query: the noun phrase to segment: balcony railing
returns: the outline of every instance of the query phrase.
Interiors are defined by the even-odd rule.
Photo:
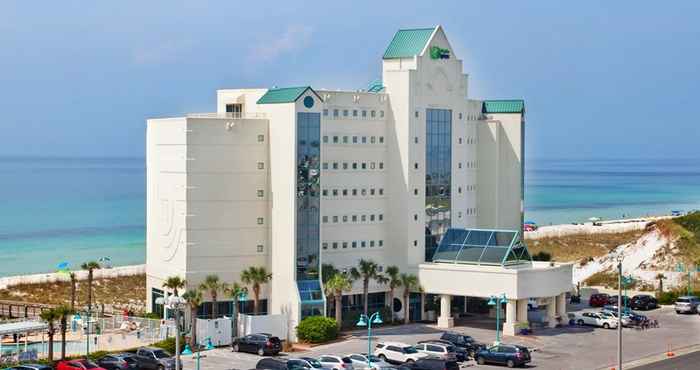
[[[211,112],[207,113],[188,113],[186,116],[189,118],[209,118],[232,119],[262,119],[266,118],[265,113],[259,112]]]

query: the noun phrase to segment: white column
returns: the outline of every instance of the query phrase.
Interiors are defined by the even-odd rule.
[[[513,299],[508,299],[506,304],[505,321],[503,325],[503,335],[515,335],[516,317],[517,305],[516,303],[517,301]]]
[[[454,326],[454,320],[451,316],[451,295],[441,295],[440,298],[441,299],[440,304],[440,315],[437,322],[437,326],[440,328],[450,328]]]
[[[517,300],[517,322],[520,324],[528,322],[528,299],[524,298],[526,299],[521,299]]]
[[[557,314],[556,311],[557,297],[555,296],[549,298],[547,304],[547,314],[548,326],[551,328],[555,327],[557,323],[556,318]]]
[[[562,318],[566,318],[567,314],[566,301],[566,295],[567,294],[563,293],[557,296],[556,297],[556,309],[556,313],[562,317]]]

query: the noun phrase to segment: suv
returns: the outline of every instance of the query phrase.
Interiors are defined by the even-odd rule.
[[[517,366],[521,366],[531,361],[530,351],[525,346],[500,344],[489,348],[479,351],[476,359],[478,364],[483,365],[487,363],[493,363],[504,364],[511,368]]]
[[[425,343],[420,343],[414,346],[417,351],[448,361],[453,362],[457,361],[457,355],[455,351],[455,347],[451,345],[439,343],[431,342]]]
[[[304,365],[308,362],[295,359],[269,358],[264,358],[258,361],[256,365],[255,369],[266,370],[308,370],[309,368]]]
[[[700,305],[700,298],[693,296],[683,296],[676,299],[674,306],[675,310],[677,314],[684,313],[698,313],[698,305]]]
[[[412,362],[429,357],[427,354],[418,352],[414,347],[404,343],[396,342],[386,342],[382,343],[378,343],[374,352],[374,354],[384,361],[389,362],[403,363]]]
[[[630,305],[630,308],[637,310],[648,310],[658,308],[658,301],[653,297],[649,295],[637,295],[632,297]]]
[[[470,355],[468,351],[464,348],[453,345],[451,342],[445,340],[437,339],[435,340],[431,340],[419,341],[418,344],[429,343],[436,343],[444,345],[448,345],[452,347],[452,349],[455,353],[457,361],[461,362],[462,361],[466,361]]]
[[[482,349],[486,347],[484,344],[476,342],[472,336],[449,332],[445,332],[441,335],[440,340],[447,341],[456,347],[462,348],[466,350],[470,357],[474,358],[477,352]]]
[[[232,344],[232,352],[245,352],[256,353],[260,356],[269,355],[276,355],[280,352],[282,347],[280,339],[277,337],[267,333],[257,333],[253,334],[250,334],[243,337],[235,338]]]
[[[585,312],[581,313],[569,313],[570,317],[576,324],[581,325],[590,325],[600,327],[607,329],[613,328],[617,328],[618,324],[617,318],[605,314],[594,312]]]
[[[597,294],[592,294],[589,299],[589,306],[594,307],[602,307],[609,304],[609,295],[604,293],[595,293]]]
[[[136,356],[137,367],[144,370],[148,369],[155,370],[168,370],[176,368],[175,359],[172,355],[160,348],[141,347],[137,351]],[[182,364],[180,360],[179,368],[182,368]]]
[[[459,370],[459,366],[456,362],[452,361],[447,361],[442,359],[434,358],[428,358],[424,359],[421,359],[417,361],[400,365],[397,370]]]
[[[138,366],[136,358],[134,354],[130,353],[121,353],[119,354],[109,354],[102,357],[97,361],[98,365],[108,370],[137,370]]]

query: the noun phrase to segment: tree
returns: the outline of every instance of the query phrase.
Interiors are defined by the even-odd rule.
[[[418,290],[422,290],[419,283],[417,276],[410,274],[402,273],[400,276],[401,284],[404,288],[404,323],[408,324],[410,320],[409,319],[409,300],[411,291]]]
[[[69,274],[71,285],[71,289],[70,293],[71,295],[70,308],[73,312],[75,309],[76,294],[77,286],[77,277],[75,272],[70,272]]]
[[[352,278],[346,274],[338,272],[330,278],[324,286],[327,296],[333,296],[335,305],[335,319],[340,329],[342,321],[342,298],[343,292],[351,290],[352,286]]]
[[[225,283],[221,282],[217,275],[206,275],[204,282],[201,283],[199,289],[207,292],[210,294],[212,301],[212,318],[215,319],[218,317],[218,305],[217,303],[218,293],[225,290],[227,286]]]
[[[87,299],[88,311],[91,311],[92,305],[92,287],[94,274],[94,270],[100,269],[100,264],[95,261],[91,261],[82,263],[81,268],[88,271],[88,297]]]
[[[659,282],[659,287],[658,292],[659,290],[659,297],[663,292],[663,280],[666,279],[665,275],[662,273],[658,273],[655,277]]]
[[[340,272],[339,270],[335,268],[332,264],[322,264],[321,271],[321,279],[323,283],[324,284],[330,280],[334,275]]]
[[[260,289],[261,285],[265,284],[271,280],[272,274],[268,273],[265,267],[256,267],[252,266],[245,270],[241,272],[241,280],[246,284],[251,286],[253,291],[254,297],[254,313],[257,315],[259,312],[259,301]]]
[[[360,259],[357,267],[353,267],[350,271],[351,277],[354,279],[362,279],[363,287],[364,314],[368,316],[368,292],[370,280],[374,280],[381,284],[386,283],[386,278],[378,271],[379,267],[375,262],[370,260]]]
[[[178,290],[186,287],[186,281],[180,277],[178,276],[169,276],[165,281],[162,286],[163,288],[167,289],[171,289],[173,292],[174,296],[178,296]]]
[[[61,346],[61,359],[64,360],[66,356],[66,343],[67,323],[68,319],[74,312],[69,306],[62,305],[53,309],[59,318],[60,324]]]
[[[550,253],[543,251],[541,251],[537,253],[532,255],[532,260],[535,261],[551,261],[552,257]]]
[[[247,288],[243,287],[235,282],[228,286],[225,290],[226,294],[233,299],[233,304],[232,321],[234,329],[233,336],[237,336],[238,327],[237,323],[238,315],[237,311],[239,298],[244,294],[247,294]]]
[[[395,289],[402,285],[402,283],[398,266],[389,266],[386,270],[387,283],[389,287],[389,308],[391,315],[390,319],[393,324],[394,321],[394,316],[393,303],[395,295]]]
[[[197,289],[191,289],[193,290],[188,290],[183,294],[182,298],[186,300],[190,309],[190,344],[191,348],[195,348],[196,344],[196,326],[197,312],[199,307],[202,303],[202,294],[201,290]]]
[[[53,362],[53,347],[55,331],[55,322],[60,319],[59,313],[54,309],[50,309],[42,312],[41,311],[40,318],[48,324],[47,336],[48,334],[48,358],[49,362]]]

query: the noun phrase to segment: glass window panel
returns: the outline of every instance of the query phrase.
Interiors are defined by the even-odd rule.
[[[472,230],[469,234],[465,244],[474,245],[486,245],[493,231],[477,230]]]
[[[487,247],[482,255],[480,263],[487,264],[501,264],[505,255],[508,251],[508,248],[502,247]]]
[[[485,248],[481,246],[464,246],[461,251],[457,257],[457,262],[468,263],[472,263],[477,264]]]
[[[516,234],[516,232],[508,232],[496,231],[498,232],[494,232],[494,234],[491,240],[491,245],[506,246],[510,246],[512,241]]]

